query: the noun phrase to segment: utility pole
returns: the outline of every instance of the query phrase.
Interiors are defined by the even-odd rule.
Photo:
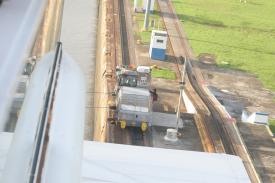
[[[137,12],[137,4],[138,2],[137,1],[139,0],[134,0],[134,12]]]
[[[151,5],[151,0],[147,0],[146,13],[145,12],[144,26],[144,30],[148,31],[146,30],[148,30],[149,22],[150,9]]]

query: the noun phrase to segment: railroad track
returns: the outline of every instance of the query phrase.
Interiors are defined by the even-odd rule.
[[[151,133],[151,128],[147,128],[149,129],[145,132],[142,132],[140,128],[134,127],[129,127],[128,130],[130,134],[131,138],[131,143],[132,145],[145,146],[152,146],[150,135]]]
[[[187,72],[188,76],[185,81],[186,82],[185,87],[185,91],[188,96],[191,100],[195,107],[197,111],[197,113],[194,118],[195,118],[195,122],[203,145],[204,150],[207,152],[214,152],[225,153],[226,149],[219,134],[218,134],[215,126],[213,126],[211,115],[211,112],[196,90],[197,88],[193,87],[194,83],[193,76],[190,76],[189,72]],[[163,20],[167,30],[172,51],[177,59],[178,63],[178,70],[181,75],[182,72],[179,63],[181,63],[181,58],[184,57],[188,58],[192,57],[192,51],[187,48],[180,26],[180,24],[177,20],[177,16],[174,12],[172,7],[169,1],[163,0],[159,0],[158,4],[163,16]],[[190,67],[187,67],[187,71],[190,71]]]
[[[124,1],[126,0],[121,0],[117,3],[119,3],[120,31],[121,43],[122,63],[124,65],[128,65],[132,64],[133,61],[131,59],[130,61],[128,40],[127,27],[125,11],[125,7]],[[126,142],[127,144],[145,146],[151,146],[150,142],[149,144],[150,139],[149,136],[150,130],[147,131],[143,133],[138,127],[127,127],[126,129],[122,130],[123,136],[121,137],[127,139],[130,141]]]
[[[117,26],[116,13],[117,13],[115,9],[116,5],[115,7],[115,3],[116,2],[112,1],[113,5],[112,6],[113,21],[112,19],[113,26],[112,24],[113,36],[114,34],[113,38],[113,42],[116,44],[117,43],[117,39],[118,35],[117,28],[118,24]],[[117,65],[117,60],[118,58],[117,51],[118,53],[117,48],[115,44],[114,49],[114,55],[113,60],[114,58],[114,64]]]
[[[129,49],[126,18],[124,4],[124,0],[110,0],[108,8],[109,14],[113,16],[109,18],[109,28],[111,36],[109,42],[112,46],[110,47],[111,53],[109,58],[112,62],[112,68],[114,68],[118,65],[129,65],[132,63],[130,55]],[[121,144],[137,145],[142,146],[151,146],[150,129],[144,133],[137,127],[126,127],[126,129],[122,129],[118,126],[112,125],[108,125],[107,130],[108,128],[109,134],[106,140],[109,142]]]
[[[121,50],[122,56],[122,64],[124,65],[128,65],[130,64],[129,49],[128,41],[127,36],[127,30],[125,14],[124,4],[124,0],[119,0],[119,8],[120,26],[120,32],[121,42],[122,52]]]
[[[220,105],[209,92],[207,88],[203,84],[203,78],[200,72],[192,67],[195,62],[191,61],[192,62],[187,62],[187,72],[188,78],[190,83],[205,105],[210,113],[210,115],[201,114],[200,116],[208,119],[204,119],[204,124],[209,124],[210,121],[214,124],[214,128],[218,133],[219,137],[217,137],[221,139],[222,144],[215,143],[213,136],[209,135],[209,130],[206,125],[204,130],[207,135],[212,141],[215,146],[216,152],[219,148],[223,149],[218,145],[222,145],[225,152],[229,154],[237,155],[242,158],[247,171],[252,182],[262,182],[254,167],[251,158],[239,132],[234,122],[233,122],[228,119],[228,114],[220,106]],[[172,5],[170,0],[158,0],[159,5],[161,9],[161,12],[165,12],[164,17],[168,14],[170,18],[170,22],[169,22],[163,18],[169,35],[172,48],[176,57],[180,58],[182,55],[188,59],[194,60],[192,50],[189,46],[186,35],[182,28],[181,24],[178,18]],[[181,38],[171,43],[171,36]],[[199,109],[197,113],[206,112],[206,109]],[[196,105],[195,104],[196,108],[201,106]],[[192,102],[198,102],[197,100]]]
[[[141,146],[152,146],[151,135],[151,128],[150,128],[145,132],[143,132],[139,129],[141,128],[133,127],[127,127],[126,129],[122,129],[118,126],[111,125],[109,128],[110,129],[109,134],[109,140],[108,142],[119,144],[123,144]]]

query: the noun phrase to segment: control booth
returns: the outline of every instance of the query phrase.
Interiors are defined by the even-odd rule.
[[[150,48],[149,53],[151,59],[159,60],[163,60],[162,61],[166,60],[166,54],[167,42],[168,36],[166,31],[154,30],[153,29],[151,36]]]

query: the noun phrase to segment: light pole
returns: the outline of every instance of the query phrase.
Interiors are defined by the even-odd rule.
[[[178,102],[177,111],[177,115],[176,128],[177,133],[178,131],[179,126],[180,114],[180,109],[182,97],[182,93],[184,88],[184,82],[180,82],[179,85],[180,83],[179,90],[180,88],[180,93]]]
[[[173,142],[173,143],[178,141],[178,133],[179,125],[180,113],[180,109],[182,97],[181,98],[184,87],[184,82],[180,82],[179,85],[180,83],[180,91],[179,100],[177,108],[176,119],[176,128],[168,128],[166,132],[166,136],[165,134],[164,138],[167,142],[168,141]]]
[[[139,0],[134,0],[134,12],[137,12],[137,1]]]
[[[186,66],[187,62],[185,57],[181,57],[182,60],[183,58],[183,64],[182,73],[181,82],[179,82],[179,88],[180,92],[178,104],[177,111],[177,115],[176,128],[177,133],[178,131],[179,126],[180,114],[180,107],[182,99],[182,95],[185,83],[185,82]]]
[[[148,30],[149,22],[150,9],[151,5],[151,0],[147,0],[146,13],[145,12],[144,26],[144,30]]]
[[[187,62],[186,58],[184,57],[179,58],[182,59],[183,59],[183,63],[182,74],[181,81],[179,83],[179,87],[180,93],[178,103],[176,117],[176,128],[171,128],[167,129],[166,136],[165,134],[164,138],[166,141],[175,142],[178,140],[178,131],[179,127],[180,113],[180,108],[182,99],[182,95],[185,83],[186,66]]]
[[[183,64],[182,71],[182,76],[181,81],[184,82],[185,82],[186,68],[187,61],[185,57],[181,57],[182,61],[183,59],[182,64]]]

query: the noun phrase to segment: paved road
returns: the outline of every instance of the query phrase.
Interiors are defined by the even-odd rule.
[[[86,111],[85,134],[85,139],[91,139],[93,135],[93,101],[94,81],[96,50],[97,23],[98,5],[97,0],[66,0],[64,6],[63,19],[61,35],[61,40],[63,43],[63,49],[78,63],[82,70],[85,75],[87,95],[86,96]]]

